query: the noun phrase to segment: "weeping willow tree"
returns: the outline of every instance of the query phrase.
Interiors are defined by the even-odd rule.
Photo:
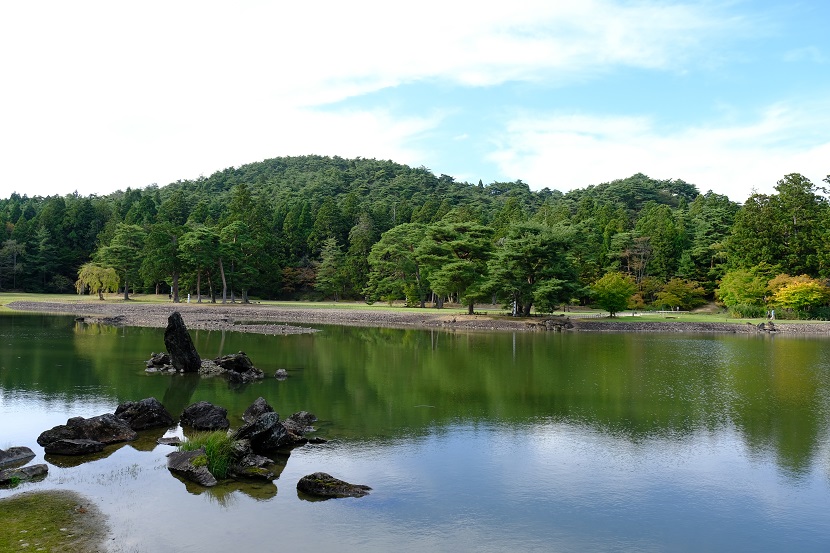
[[[88,290],[91,295],[97,293],[100,300],[104,299],[103,292],[113,292],[117,291],[120,280],[115,269],[110,267],[104,267],[93,262],[89,262],[81,266],[78,272],[78,278],[75,284],[76,291],[81,294]]]

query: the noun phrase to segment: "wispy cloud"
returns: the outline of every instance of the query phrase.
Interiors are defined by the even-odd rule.
[[[106,1],[5,2],[0,8],[0,71],[5,79],[0,91],[0,148],[5,158],[5,176],[15,188],[38,184],[89,192],[167,182],[262,158],[301,153],[390,158],[405,163],[431,165],[423,136],[440,125],[444,106],[430,105],[427,113],[395,115],[376,106],[340,111],[339,101],[415,82],[470,89],[517,81],[562,86],[626,67],[677,73],[697,64],[709,64],[718,44],[759,29],[758,22],[730,15],[730,1],[518,0],[485,6],[477,1],[426,0],[413,4],[369,0],[278,3],[266,1],[231,3],[208,0],[167,2],[151,1],[130,4]],[[625,143],[611,135],[537,131],[525,136],[516,124],[511,129],[512,142],[496,155],[509,170],[509,159],[534,159],[520,143],[534,135],[551,142],[566,133],[586,143]],[[619,118],[615,125],[641,125],[647,134],[650,122]],[[506,172],[529,181],[526,172]],[[480,163],[478,158],[464,162],[467,167]]]
[[[827,62],[827,56],[823,54],[820,48],[813,46],[792,49],[784,53],[783,59],[788,62],[797,62],[806,61],[819,64],[823,64]]]
[[[818,135],[812,131],[830,126],[830,113],[827,109],[811,112],[779,104],[768,108],[747,123],[691,127],[664,130],[650,117],[575,115],[549,115],[529,114],[512,119],[490,157],[508,179],[521,178],[535,187],[545,186],[563,191],[617,179],[639,172],[661,179],[680,178],[698,185],[702,192],[712,189],[728,195],[735,201],[743,201],[754,191],[769,192],[784,174],[800,172],[818,184],[829,172],[830,140],[826,134]]]

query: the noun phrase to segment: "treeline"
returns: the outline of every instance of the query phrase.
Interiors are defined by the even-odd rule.
[[[204,296],[213,301],[246,301],[251,296],[266,299],[356,298],[377,301],[405,299],[413,306],[450,299],[468,304],[496,299],[528,313],[533,305],[542,311],[565,301],[589,302],[592,285],[609,272],[628,275],[636,285],[633,306],[687,306],[713,296],[726,271],[767,263],[780,273],[827,278],[823,230],[828,227],[827,203],[817,187],[799,175],[786,175],[772,196],[753,195],[743,206],[712,192],[700,194],[696,186],[680,180],[654,180],[642,174],[566,193],[548,189],[533,192],[523,181],[473,184],[388,161],[307,156],[273,159],[221,171],[207,177],[99,196],[28,197],[17,194],[0,201],[0,223],[4,232],[0,257],[0,289],[34,292],[119,291]]]

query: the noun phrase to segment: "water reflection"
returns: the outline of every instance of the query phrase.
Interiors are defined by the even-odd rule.
[[[233,390],[223,380],[144,374],[144,360],[163,347],[161,329],[107,329],[44,318],[0,320],[0,413],[6,445],[32,445],[37,434],[73,416],[91,416],[113,411],[120,402],[157,396],[176,417],[188,404],[204,399],[228,409],[232,427],[240,426],[242,412],[261,395],[284,416],[304,409],[319,416],[318,434],[331,442],[299,448],[283,459],[278,487],[229,485],[216,491],[182,489],[165,468],[165,456],[172,448],[142,442],[112,449],[107,456],[72,467],[55,466],[47,481],[76,488],[102,499],[119,529],[121,542],[140,551],[168,550],[185,527],[201,529],[187,543],[213,550],[247,544],[272,546],[273,524],[310,536],[308,543],[292,543],[292,550],[417,551],[427,550],[536,551],[563,550],[822,550],[830,540],[830,431],[830,339],[721,335],[466,334],[429,331],[325,327],[316,335],[259,336],[199,331],[195,343],[205,358],[242,350],[269,376],[278,368],[292,369],[284,383],[272,378]],[[319,471],[375,489],[368,498],[321,503],[300,501],[294,487],[301,476]],[[152,522],[140,520],[113,498],[109,480],[132,506],[152,515]],[[204,524],[213,509],[221,510],[223,525]],[[236,529],[249,523],[267,530],[252,536]],[[135,474],[116,472],[136,465]]]

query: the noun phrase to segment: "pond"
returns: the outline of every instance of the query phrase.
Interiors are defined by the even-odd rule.
[[[267,375],[285,367],[291,376],[285,381],[270,378],[240,388],[221,379],[145,374],[144,361],[163,348],[163,330],[109,327],[75,322],[71,317],[15,314],[0,317],[0,448],[25,445],[45,459],[36,436],[71,417],[113,412],[119,403],[154,396],[176,416],[189,404],[203,399],[227,408],[233,426],[239,426],[243,410],[261,395],[283,416],[305,409],[319,416],[316,434],[328,443],[305,445],[277,459],[283,470],[273,485],[223,485],[207,490],[183,483],[166,471],[165,456],[172,448],[154,443],[166,431],[144,432],[138,441],[114,447],[88,461],[47,455],[50,472],[44,481],[0,491],[0,497],[31,489],[73,489],[87,495],[108,514],[113,533],[110,549],[117,552],[220,551],[240,547],[268,550],[315,551],[826,551],[830,538],[830,339],[756,335],[545,333],[489,333],[325,327],[314,335],[272,336],[192,331],[197,350],[206,358],[243,350]],[[374,488],[367,498],[309,501],[297,496],[296,483],[303,475],[318,471]],[[165,433],[182,436],[181,427]]]

